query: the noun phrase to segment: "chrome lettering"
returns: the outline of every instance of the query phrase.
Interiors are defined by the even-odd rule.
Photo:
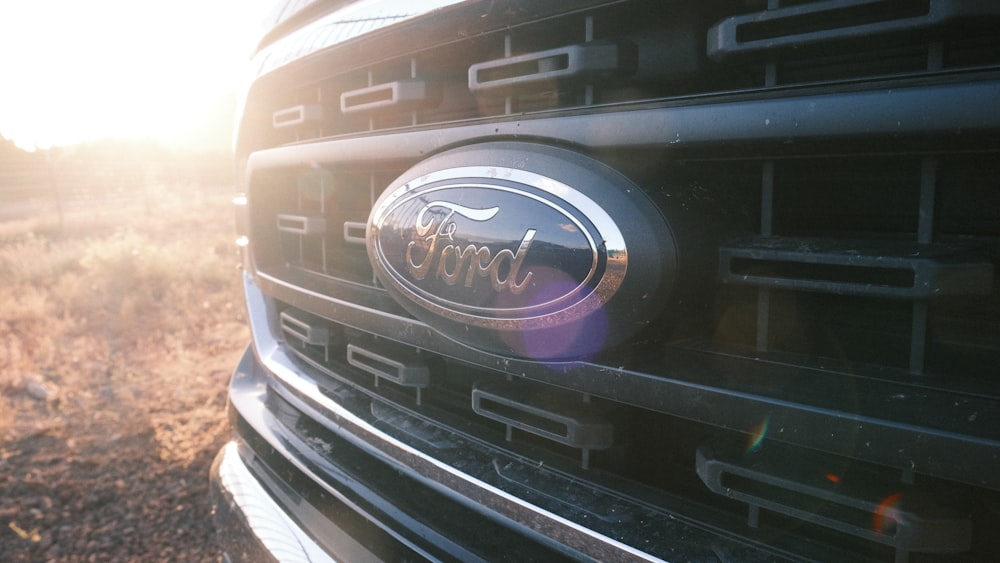
[[[534,274],[529,271],[518,281],[521,268],[536,233],[535,229],[527,230],[515,251],[503,249],[493,255],[489,247],[470,244],[463,246],[452,243],[459,227],[452,219],[456,213],[472,221],[485,222],[496,216],[500,208],[475,209],[444,201],[435,201],[427,204],[418,212],[415,222],[415,233],[422,238],[426,245],[413,240],[408,243],[405,255],[407,268],[410,274],[418,280],[424,280],[430,274],[435,260],[437,264],[434,275],[448,285],[452,286],[464,279],[464,287],[471,287],[476,277],[487,277],[495,291],[509,290],[513,294],[520,294]],[[415,260],[414,249],[427,251],[422,259]],[[430,213],[435,209],[448,211],[438,223],[439,213]]]

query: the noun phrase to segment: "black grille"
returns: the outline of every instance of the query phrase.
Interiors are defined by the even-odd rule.
[[[430,29],[414,21],[393,32],[369,37],[362,46],[339,49],[350,54],[314,63],[307,83],[287,83],[286,76],[301,69],[278,69],[257,83],[266,94],[249,99],[247,122],[256,143],[277,144],[355,133],[361,133],[625,102],[640,102],[751,89],[846,85],[865,79],[926,79],[944,74],[995,69],[1000,62],[1000,38],[993,32],[1000,21],[1000,10],[990,4],[947,1],[830,0],[792,3],[771,11],[761,2],[735,2],[729,11],[721,1],[695,10],[680,3],[632,2],[625,6],[588,2],[567,13],[551,13],[552,6],[510,8],[524,13],[526,21],[490,28],[499,15],[478,4],[455,8],[439,18],[443,27]],[[335,22],[314,32],[314,45],[339,37],[336,31],[351,24]],[[266,60],[281,61],[303,42],[274,45]],[[718,29],[735,28],[733,38]]]
[[[689,197],[735,238],[713,249],[696,249],[722,261],[718,272],[682,272],[692,278],[718,277],[732,288],[717,287],[715,297],[701,292],[697,297],[718,310],[705,309],[685,323],[711,332],[678,331],[669,320],[645,336],[657,344],[691,338],[766,351],[788,352],[901,369],[905,372],[992,383],[990,362],[976,362],[952,376],[954,356],[986,358],[1000,350],[1000,333],[993,270],[1000,230],[1000,198],[991,186],[1000,175],[995,153],[935,157],[898,156],[818,157],[756,161],[683,161],[661,165],[654,171],[637,169],[634,163],[612,160],[620,170],[665,179],[663,185],[644,183],[656,202]],[[364,245],[365,225],[372,201],[400,171],[341,172],[337,162],[256,174],[252,194],[259,268],[264,272],[322,292],[340,283],[378,288]]]
[[[280,266],[348,282],[371,285],[374,278],[365,250],[365,227],[372,203],[391,177],[377,172],[333,172],[316,163],[310,163],[307,167],[264,174],[256,179],[253,195],[258,200],[253,207],[254,220],[262,232],[261,240],[273,243],[259,250],[262,265],[271,267]]]
[[[539,460],[626,497],[677,498],[733,516],[746,508],[711,494],[694,473],[695,451],[718,436],[741,443],[747,456],[762,438],[818,453],[820,464],[863,465],[876,475],[888,474],[978,514],[977,528],[997,524],[1000,331],[1000,146],[995,106],[1000,86],[1000,43],[996,8],[972,2],[827,1],[814,2],[583,3],[569,12],[547,3],[511,3],[504,15],[490,11],[491,2],[466,3],[437,14],[439,28],[419,18],[264,75],[251,92],[239,146],[250,155],[249,194],[253,258],[282,336],[311,375],[421,415],[430,428],[443,428]],[[431,154],[458,145],[498,139],[523,139],[572,147],[602,161],[632,179],[659,207],[686,210],[670,224],[682,233],[680,297],[661,319],[629,342],[586,362],[546,365],[492,356],[449,341],[413,319],[381,289],[365,252],[366,222],[375,200],[396,177]],[[876,558],[891,555],[843,525],[802,527],[808,542],[830,542]],[[575,438],[576,431],[614,434],[610,441]],[[777,545],[785,541],[737,528],[735,532]],[[773,508],[778,529],[795,511]],[[816,558],[815,544],[791,546],[787,548]],[[995,554],[996,547],[977,536],[975,550]],[[968,550],[962,541],[946,537],[947,549]],[[546,396],[543,408],[521,396]],[[841,496],[849,507],[869,502]]]

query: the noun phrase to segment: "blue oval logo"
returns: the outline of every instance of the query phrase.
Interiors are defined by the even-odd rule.
[[[492,328],[521,329],[552,325],[551,315],[581,316],[593,310],[619,286],[627,268],[627,253],[620,232],[608,216],[601,217],[602,230],[579,207],[603,214],[593,202],[574,189],[533,173],[512,169],[471,167],[442,170],[407,183],[387,193],[373,212],[371,223],[374,262],[387,282],[427,310],[456,321]]]
[[[582,358],[623,340],[648,324],[659,313],[675,274],[675,253],[669,227],[645,195],[626,178],[597,161],[571,151],[530,143],[496,142],[450,150],[421,162],[390,185],[376,202],[369,218],[366,245],[376,275],[391,296],[414,316],[453,339],[481,350],[536,359]],[[641,263],[629,264],[632,251],[644,257]]]

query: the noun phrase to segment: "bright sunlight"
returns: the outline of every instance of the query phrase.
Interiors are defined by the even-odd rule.
[[[231,124],[235,92],[264,14],[273,0],[0,0],[0,135],[27,150],[108,138],[153,139],[175,146],[201,146],[220,143],[220,111]]]

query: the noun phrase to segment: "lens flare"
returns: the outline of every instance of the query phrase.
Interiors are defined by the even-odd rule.
[[[901,498],[901,493],[897,492],[883,499],[876,508],[873,520],[873,530],[878,533],[893,533],[899,518],[899,505]]]
[[[576,360],[587,360],[604,347],[608,337],[609,325],[607,313],[602,309],[598,309],[581,319],[564,323],[556,329],[545,330],[522,334],[512,334],[504,337],[505,342],[524,356],[538,360],[545,358],[571,357]],[[560,299],[579,291],[579,283],[573,280],[569,275],[554,268],[537,267],[533,269],[532,283],[526,290],[529,294],[532,305],[556,302]],[[508,293],[498,295],[498,305],[505,306],[504,299],[509,298]]]
[[[746,452],[748,454],[754,453],[759,450],[761,446],[769,427],[770,416],[768,416],[760,423],[750,429],[750,436]]]

